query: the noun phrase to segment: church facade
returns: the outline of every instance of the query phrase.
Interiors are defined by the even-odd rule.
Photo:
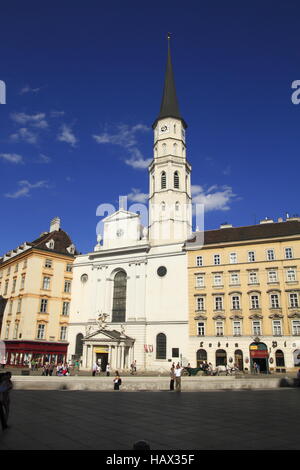
[[[93,252],[77,256],[73,268],[73,287],[68,339],[69,343],[69,359],[79,358],[83,369],[91,369],[95,362],[101,363],[102,371],[108,364],[115,369],[127,369],[134,360],[140,370],[168,370],[172,362],[188,363],[188,282],[187,255],[183,245],[192,232],[191,185],[191,167],[186,158],[185,134],[187,126],[179,111],[171,60],[170,47],[168,43],[168,57],[163,95],[159,114],[153,125],[154,139],[154,156],[149,168],[149,218],[146,228],[142,226],[140,216],[121,207],[103,220],[104,230],[102,240],[100,236]]]

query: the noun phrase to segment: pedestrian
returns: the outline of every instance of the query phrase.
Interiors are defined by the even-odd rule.
[[[254,362],[253,363],[254,374],[258,373],[257,368],[257,364],[258,363]]]
[[[3,430],[7,429],[8,425],[7,423],[9,412],[9,408],[10,402],[9,395],[11,388],[12,390],[11,373],[7,372],[0,375],[0,418],[2,429]]]
[[[94,362],[92,370],[92,376],[95,377],[97,370],[98,365],[96,364],[98,363]]]
[[[134,360],[133,364],[134,370],[135,375],[137,372],[137,364],[136,360]]]
[[[181,391],[181,378],[182,370],[183,370],[179,363],[178,363],[175,369],[175,377],[176,391]]]
[[[114,390],[119,390],[119,388],[122,383],[122,381],[119,375],[118,371],[116,371],[114,381],[113,380],[114,384]]]
[[[106,368],[106,376],[109,377],[110,375],[110,367],[109,363],[107,363]]]
[[[186,369],[187,371],[189,376],[191,376],[191,366],[189,362],[187,366],[186,365]]]
[[[170,391],[174,391],[174,387],[175,375],[175,369],[173,365],[172,366],[170,370]]]
[[[1,360],[1,365],[2,369],[4,369],[6,364],[6,360],[4,356],[3,356]]]

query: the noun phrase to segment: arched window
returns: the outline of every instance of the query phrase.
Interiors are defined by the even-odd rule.
[[[166,173],[164,170],[161,174],[161,189],[166,189]]]
[[[176,124],[174,124],[174,132],[176,135]]]
[[[166,155],[167,151],[167,147],[166,143],[163,143],[162,145],[162,149],[163,155]]]
[[[179,189],[179,175],[177,171],[175,171],[174,174],[174,187],[175,189]]]
[[[222,350],[220,349],[216,351],[216,366],[223,365],[227,365],[227,354],[225,350]]]
[[[197,352],[196,358],[197,362],[197,367],[201,367],[199,366],[205,361],[207,361],[207,352],[203,349],[199,349]]]
[[[164,201],[161,203],[161,211],[165,211],[166,205]]]
[[[113,305],[112,314],[112,322],[125,322],[126,314],[126,298],[127,276],[124,271],[120,271],[115,275],[114,280]]]
[[[178,212],[179,211],[180,205],[178,201],[175,203],[175,211]]]
[[[243,369],[243,352],[240,350],[235,350],[234,357],[234,362],[236,366],[241,372]]]
[[[178,147],[177,143],[174,143],[173,146],[173,152],[175,156],[177,155],[177,151]]]
[[[156,340],[156,359],[166,359],[166,335],[162,333],[161,333],[157,335]]]
[[[83,352],[83,334],[79,333],[76,337],[75,354],[77,356],[82,356]]]
[[[282,350],[277,350],[275,354],[276,366],[277,367],[285,367],[285,365],[284,354]]]

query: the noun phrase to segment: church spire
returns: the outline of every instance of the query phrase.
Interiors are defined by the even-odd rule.
[[[177,97],[174,77],[171,57],[170,42],[170,34],[169,32],[167,37],[168,45],[168,49],[167,64],[165,76],[165,80],[163,93],[160,110],[159,114],[154,123],[153,126],[154,127],[159,119],[170,117],[176,118],[181,120],[186,129],[187,126],[180,113]]]

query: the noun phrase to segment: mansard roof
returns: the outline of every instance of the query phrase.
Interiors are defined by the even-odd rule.
[[[296,220],[291,221],[287,220],[288,221],[254,225],[250,226],[222,228],[221,229],[204,231],[204,233],[200,231],[194,233],[185,243],[185,247],[188,249],[197,249],[198,245],[202,245],[202,241],[204,237],[203,245],[223,244],[237,242],[253,241],[263,239],[268,239],[295,236],[300,235],[300,221]]]

